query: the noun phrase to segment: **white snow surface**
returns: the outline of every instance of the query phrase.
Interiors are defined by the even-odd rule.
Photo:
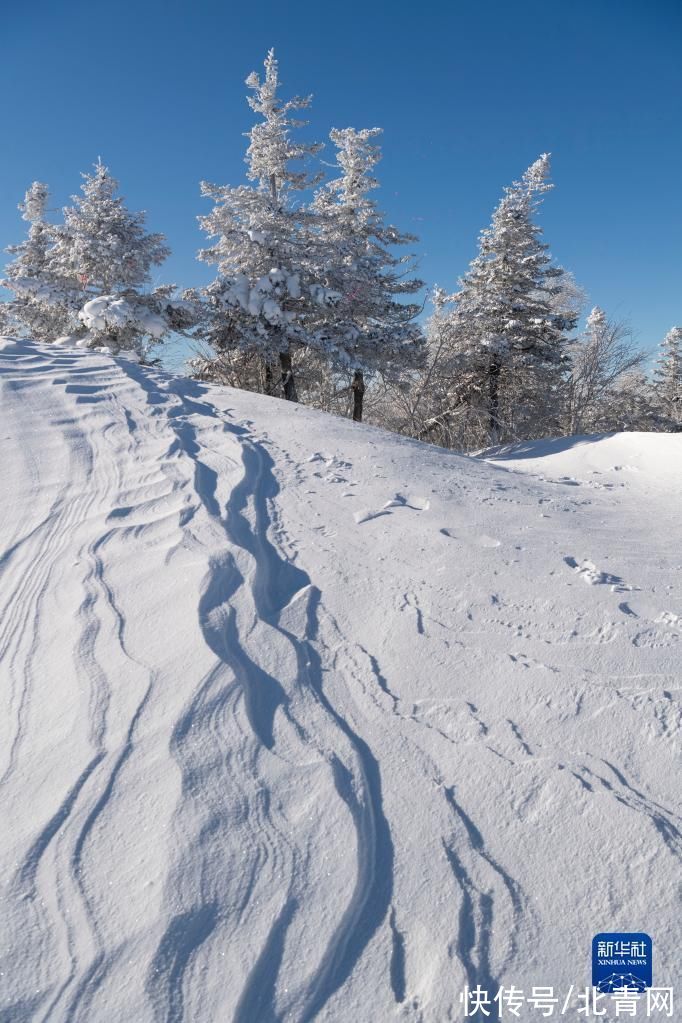
[[[95,352],[6,340],[0,347],[2,474],[0,528],[0,870],[0,1020],[99,1023],[328,1021],[437,1023],[463,1017],[463,987],[554,985],[557,995],[590,984],[590,940],[599,931],[646,931],[653,937],[655,984],[674,985],[680,945],[680,660],[682,628],[680,518],[682,435],[621,435],[528,444],[496,453],[494,462],[457,455],[266,397],[196,384]]]

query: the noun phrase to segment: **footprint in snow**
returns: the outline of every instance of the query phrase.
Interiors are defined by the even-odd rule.
[[[613,592],[624,592],[633,589],[624,583],[621,577],[615,575],[598,569],[594,563],[586,559],[579,564],[574,557],[566,556],[563,560],[572,569],[583,578],[584,582],[590,585],[611,585]]]
[[[347,478],[332,472],[327,473],[315,472],[314,476],[321,479],[325,482],[330,483],[347,483],[349,482]]]
[[[673,627],[682,627],[682,616],[668,611],[664,611],[654,620],[658,624],[664,624]]]
[[[662,648],[673,646],[679,642],[680,637],[679,633],[652,627],[639,632],[631,641],[635,647]]]
[[[305,460],[309,463],[316,462],[323,462],[328,469],[347,469],[352,468],[352,463],[339,458],[334,455],[328,455],[321,452],[314,452]]]
[[[312,475],[328,483],[349,483],[348,478],[340,473],[338,470],[345,470],[352,469],[352,463],[343,460],[334,456],[328,456],[321,452],[314,452],[307,459],[307,463],[323,462],[324,468],[321,467],[319,471],[315,471]],[[355,485],[353,482],[348,485]]]
[[[510,653],[507,655],[513,663],[524,669],[540,669],[549,671],[553,673],[559,673],[559,669],[528,656],[524,653],[520,652]]]

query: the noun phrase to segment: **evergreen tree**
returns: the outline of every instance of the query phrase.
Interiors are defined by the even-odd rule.
[[[146,232],[144,212],[129,212],[123,198],[117,194],[119,184],[99,160],[92,174],[83,174],[82,195],[73,197],[73,206],[64,209],[64,224],[56,229],[56,242],[52,255],[52,263],[65,285],[66,294],[72,294],[76,281],[80,289],[79,327],[74,330],[79,344],[91,347],[106,347],[114,353],[122,349],[132,349],[144,356],[149,346],[187,318],[181,304],[172,300],[173,287],[167,286],[148,291],[151,280],[151,268],[161,264],[170,253],[162,234]]]
[[[46,224],[44,214],[48,189],[36,182],[29,191],[22,208],[31,225],[27,242],[13,248],[18,258],[9,266],[7,284],[16,294],[9,312],[24,331],[41,340],[52,341],[67,333],[76,344],[92,347],[106,347],[116,354],[121,348],[134,349],[143,356],[149,343],[158,340],[169,331],[192,323],[190,304],[172,299],[173,288],[169,286],[147,291],[152,266],[161,264],[169,252],[162,235],[146,232],[144,213],[131,213],[117,194],[118,184],[100,160],[93,174],[83,174],[82,196],[73,197],[73,206],[64,209],[64,223],[55,226]]]
[[[123,197],[116,195],[119,185],[100,160],[95,166],[94,174],[83,174],[82,196],[72,196],[73,206],[64,209],[64,224],[56,230],[57,242],[53,256],[54,265],[67,279],[75,276],[88,294],[117,294],[129,290],[136,291],[149,285],[151,267],[161,264],[171,253],[162,234],[147,233],[145,226],[146,215],[142,212],[132,213],[126,207]]]
[[[462,397],[473,408],[487,412],[487,443],[546,432],[559,427],[554,411],[565,365],[566,333],[575,327],[577,316],[571,308],[557,308],[556,296],[560,295],[565,271],[553,264],[534,218],[544,194],[551,189],[548,155],[544,154],[528,168],[520,181],[505,189],[505,195],[494,212],[490,227],[481,233],[479,254],[460,283],[460,290],[454,297],[451,329],[456,341],[457,354],[469,379],[468,394]]]
[[[203,230],[216,242],[200,252],[199,258],[218,267],[218,277],[205,291],[213,313],[198,334],[209,346],[210,355],[195,364],[195,371],[205,378],[221,378],[235,350],[253,365],[254,354],[261,369],[259,388],[271,394],[278,390],[274,365],[279,362],[281,391],[288,400],[297,400],[292,354],[295,348],[316,343],[314,332],[321,307],[333,304],[338,297],[319,288],[316,260],[320,250],[312,242],[310,213],[294,200],[299,193],[318,184],[320,178],[295,167],[320,151],[320,145],[299,143],[292,138],[292,132],[306,123],[294,118],[294,111],[309,107],[310,97],[280,101],[278,66],[272,49],[266,58],[264,80],[254,71],[247,79],[249,106],[262,118],[246,136],[250,139],[246,159],[250,185],[233,187],[202,183],[202,194],[214,200],[212,213],[199,219]]]
[[[56,301],[64,286],[53,260],[53,249],[56,229],[46,221],[46,209],[49,196],[48,186],[35,181],[26,193],[24,200],[19,206],[23,219],[30,224],[26,240],[6,250],[16,258],[6,267],[6,278],[0,283],[13,294],[12,299],[0,305],[1,329],[30,336],[39,341],[52,341],[66,330],[76,313],[79,306],[73,300],[62,302]]]
[[[660,344],[660,351],[654,371],[654,388],[658,409],[674,428],[682,428],[682,327],[676,326],[671,329]]]
[[[395,227],[387,225],[369,193],[379,185],[372,171],[381,157],[380,147],[372,142],[382,131],[377,128],[360,130],[332,130],[330,137],[337,150],[338,177],[320,188],[315,197],[313,208],[318,217],[316,226],[324,255],[322,277],[325,293],[338,296],[317,334],[317,342],[330,356],[333,368],[352,372],[353,420],[361,421],[365,388],[364,371],[375,370],[390,373],[417,365],[423,354],[423,336],[415,320],[421,306],[400,301],[403,296],[414,294],[424,286],[422,282],[407,275],[412,268],[412,256],[394,256],[390,247],[416,241],[415,236],[399,233]]]

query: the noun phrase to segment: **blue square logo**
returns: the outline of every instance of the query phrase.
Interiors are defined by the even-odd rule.
[[[592,940],[592,986],[602,992],[611,992],[625,987],[641,991],[652,986],[653,981],[652,960],[652,940],[646,933],[599,933]]]

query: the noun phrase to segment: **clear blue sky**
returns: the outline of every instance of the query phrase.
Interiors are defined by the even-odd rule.
[[[132,208],[147,210],[150,228],[165,232],[174,251],[158,279],[191,286],[209,281],[211,270],[194,259],[203,242],[195,217],[209,208],[199,195],[199,179],[234,184],[244,181],[244,133],[253,122],[243,82],[249,71],[260,68],[268,47],[276,48],[285,95],[314,93],[309,136],[324,139],[331,127],[384,127],[380,201],[397,227],[419,234],[420,276],[451,290],[475,253],[478,232],[486,223],[504,187],[544,150],[552,152],[555,188],[545,201],[542,222],[555,259],[573,272],[593,303],[632,323],[641,345],[652,348],[671,325],[682,322],[682,1],[670,0],[498,0],[336,3],[260,0],[253,4],[214,0],[37,1],[28,6],[9,0],[3,5],[0,74],[4,154],[0,174],[0,247],[22,238],[24,226],[15,207],[32,179],[44,180],[53,189],[54,207],[63,205],[80,184],[79,174],[101,155],[121,184]]]

